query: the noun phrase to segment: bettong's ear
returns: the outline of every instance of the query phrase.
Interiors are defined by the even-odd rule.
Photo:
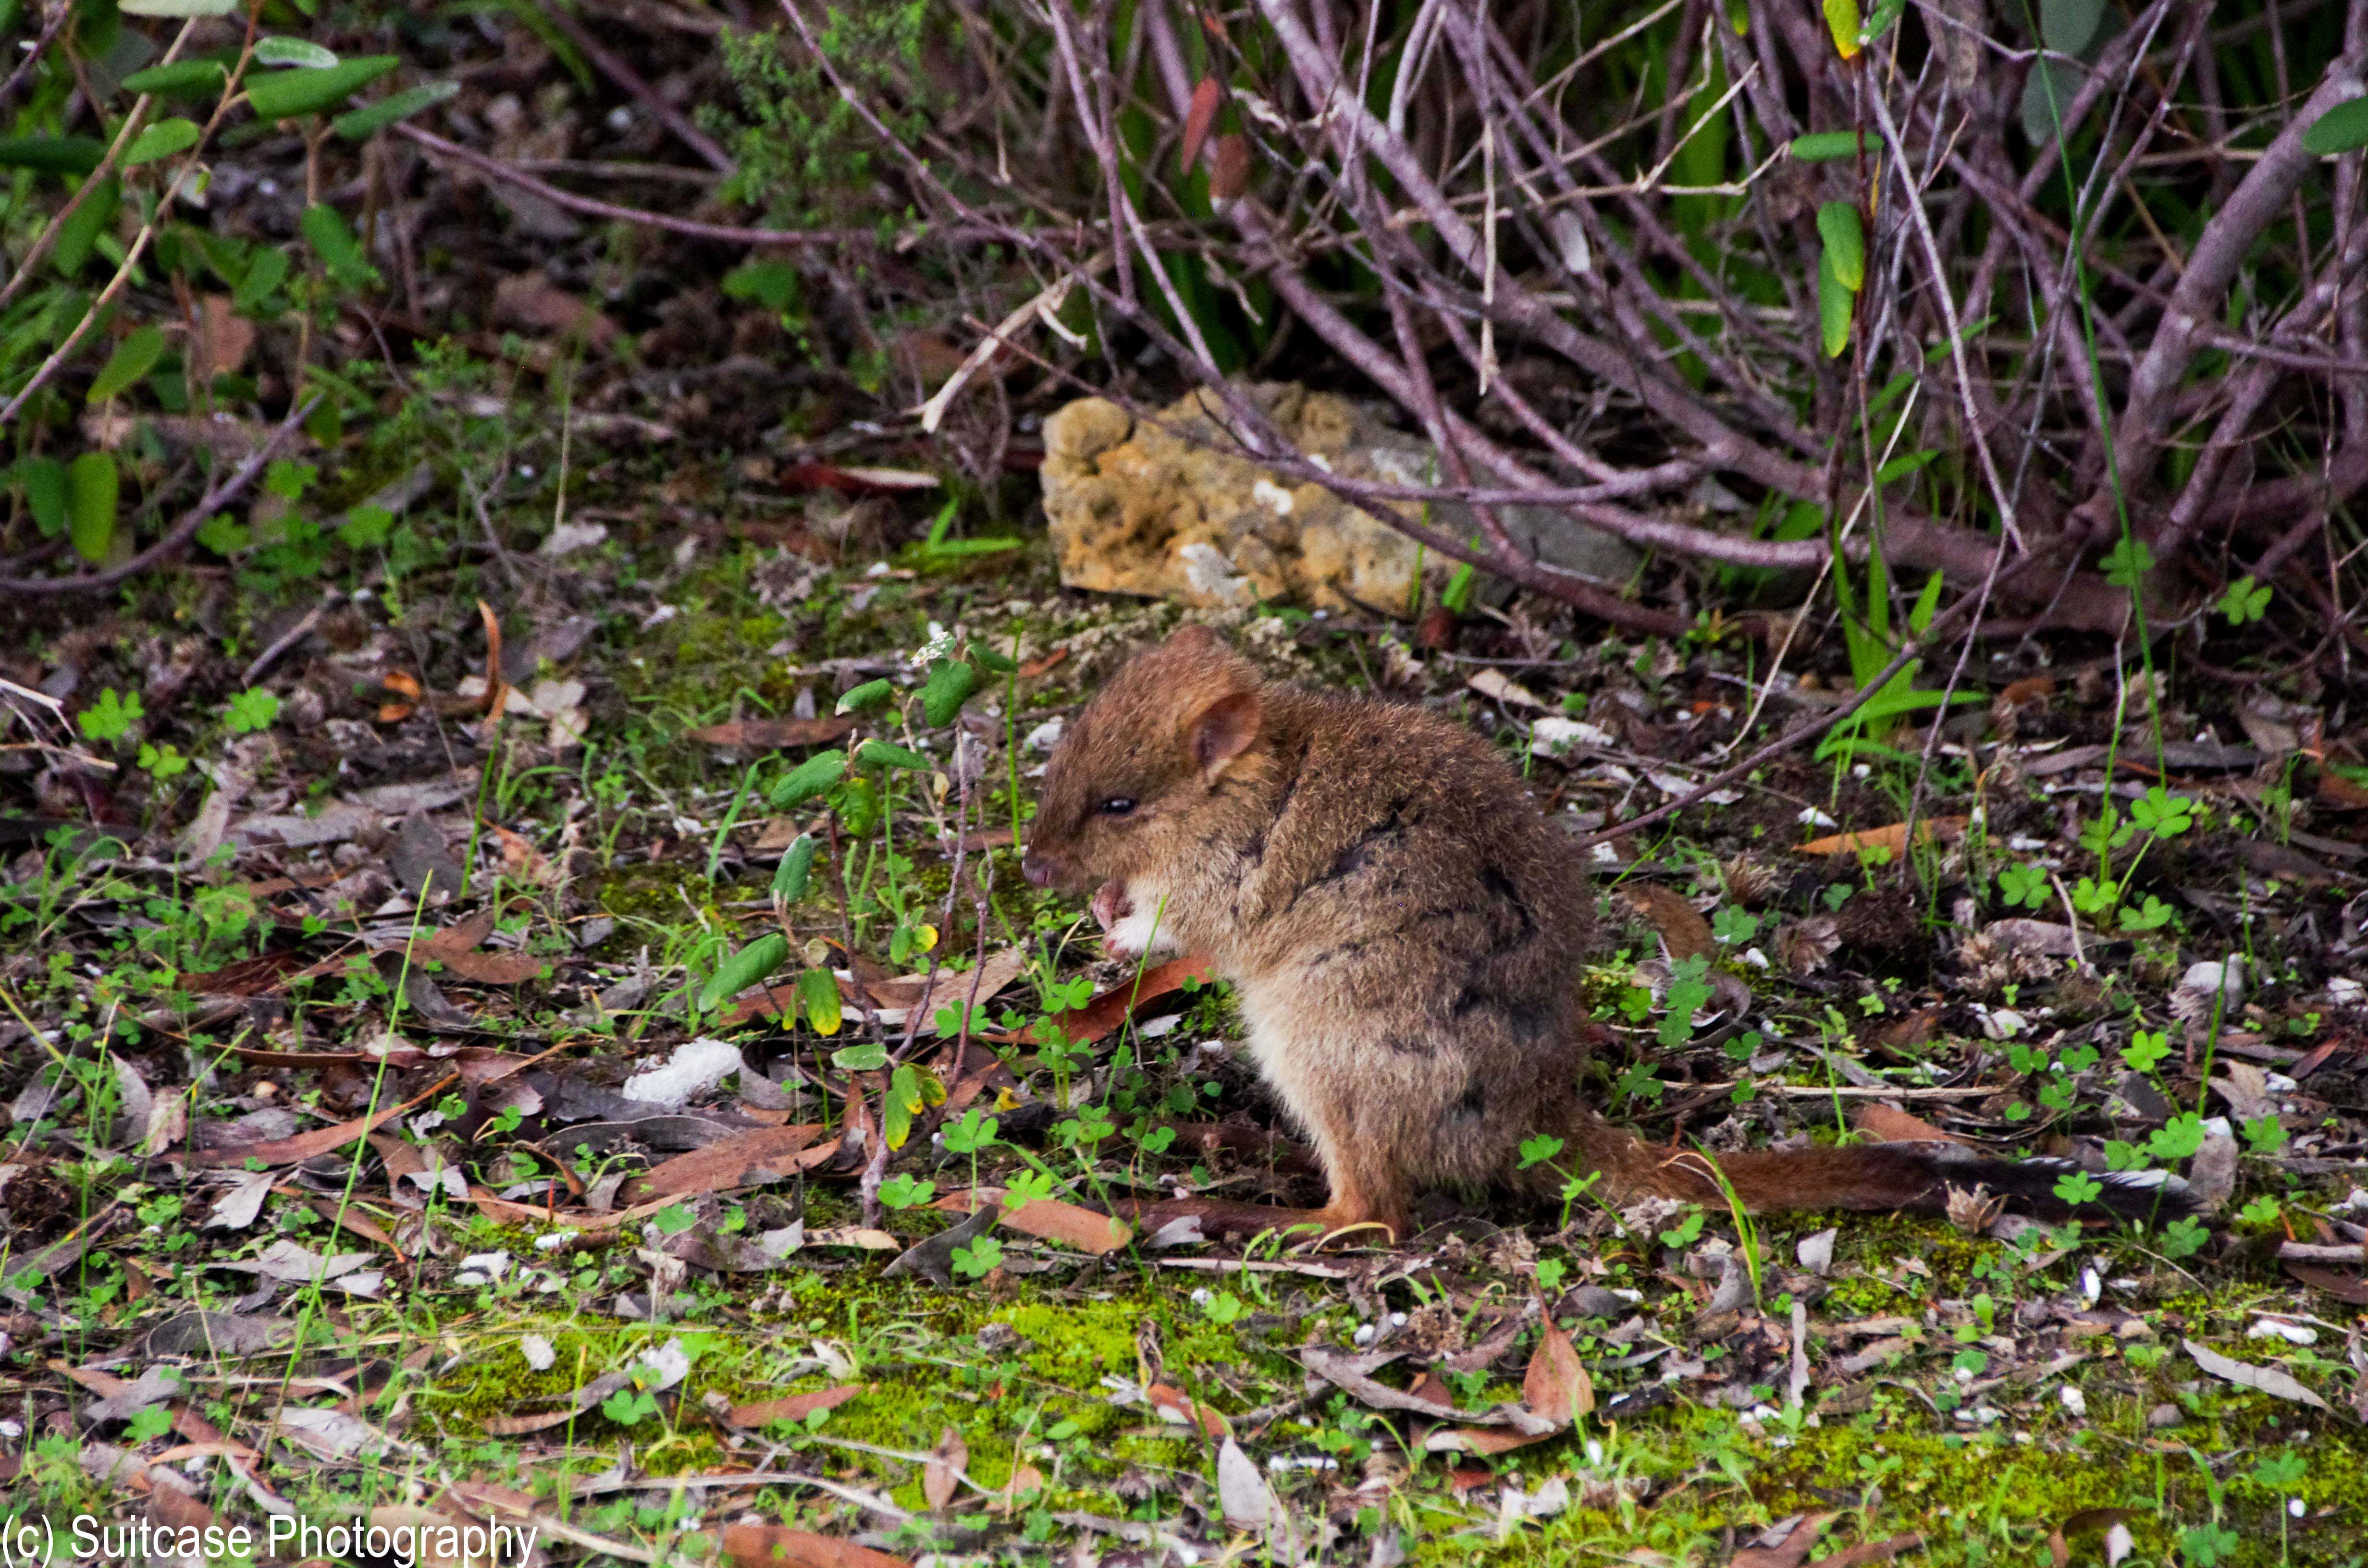
[[[1262,705],[1255,689],[1237,689],[1213,699],[1200,710],[1187,726],[1187,740],[1194,761],[1207,779],[1213,780],[1234,758],[1237,757],[1256,741],[1262,720]]]

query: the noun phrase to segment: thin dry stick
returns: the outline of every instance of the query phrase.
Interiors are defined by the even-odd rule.
[[[603,201],[563,189],[510,165],[407,123],[398,123],[389,129],[439,157],[449,158],[484,176],[534,194],[573,211],[608,220],[627,222],[722,244],[757,247],[822,248],[836,246],[877,246],[878,237],[869,231],[827,229],[770,230],[707,223]],[[956,228],[934,231],[931,237],[949,244],[997,236]]]
[[[736,163],[725,150],[690,120],[636,70],[590,33],[564,4],[545,4],[541,9],[598,69],[640,103],[664,126],[719,173],[729,176],[737,172]]]
[[[24,59],[0,85],[0,106],[5,106],[33,71],[73,13],[74,6],[69,0],[53,0],[41,31],[33,41]]]
[[[323,394],[317,393],[292,410],[268,437],[227,475],[214,483],[156,543],[117,565],[97,573],[51,579],[0,578],[0,594],[42,596],[101,590],[119,583],[184,550],[210,517],[243,494],[286,438],[321,402]]]

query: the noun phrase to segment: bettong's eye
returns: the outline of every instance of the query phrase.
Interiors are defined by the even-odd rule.
[[[1108,816],[1121,817],[1131,814],[1136,807],[1136,802],[1133,798],[1119,796],[1106,799],[1100,803],[1099,810],[1101,814]]]

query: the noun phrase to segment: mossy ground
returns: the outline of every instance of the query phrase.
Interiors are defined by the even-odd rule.
[[[2265,1303],[2294,1312],[2294,1290],[2231,1256],[2172,1266],[2142,1237],[2094,1233],[2040,1269],[2007,1246],[1926,1219],[1850,1217],[1824,1279],[1793,1269],[1795,1243],[1824,1222],[1764,1226],[1764,1313],[1706,1324],[1688,1247],[1479,1203],[1450,1217],[1411,1278],[1350,1255],[1365,1274],[1194,1271],[1172,1255],[1122,1253],[1097,1262],[1012,1236],[1003,1270],[946,1288],[883,1275],[884,1255],[819,1244],[766,1273],[688,1275],[667,1288],[660,1324],[617,1316],[620,1295],[648,1292],[661,1231],[590,1236],[544,1253],[535,1233],[439,1207],[434,1243],[381,1301],[336,1301],[326,1372],[374,1368],[372,1412],[416,1447],[396,1462],[315,1474],[290,1493],[305,1506],[364,1508],[458,1474],[522,1488],[586,1530],[646,1548],[691,1525],[751,1516],[879,1538],[896,1551],[1065,1557],[1086,1518],[1228,1539],[1213,1513],[1215,1443],[1143,1403],[1155,1381],[1224,1417],[1327,1562],[1361,1562],[1384,1531],[1418,1562],[1718,1564],[1759,1527],[1796,1513],[1836,1513],[1835,1543],[1917,1532],[1932,1564],[2045,1562],[2049,1531],[2099,1509],[2124,1509],[2140,1563],[2359,1563],[2368,1548],[2368,1443],[2356,1422],[2206,1376],[2181,1346],[2188,1335],[2238,1352]],[[871,669],[901,666],[939,625],[984,638],[1037,672],[986,684],[971,710],[994,742],[973,825],[1025,824],[1041,753],[1004,747],[1090,693],[1121,647],[1175,624],[1173,608],[1061,596],[1042,540],[996,571],[879,574],[854,564],[819,575],[802,602],[768,606],[756,547],[703,548],[684,563],[654,545],[632,568],[675,612],[651,622],[609,616],[596,709],[595,803],[569,914],[618,923],[588,956],[606,982],[647,954],[673,1006],[641,1018],[632,1055],[671,1046],[687,981],[772,920],[763,791],[745,792],[750,762],[687,739],[698,725],[831,705]],[[1611,1319],[1563,1314],[1600,1404],[1572,1434],[1488,1460],[1422,1452],[1414,1426],[1310,1380],[1291,1348],[1310,1340],[1342,1347],[1391,1314],[1473,1323],[1585,1283],[1636,1293]],[[1045,1168],[1087,1197],[1146,1191],[1163,1172],[1231,1197],[1290,1193],[1258,1160],[1160,1150],[1156,1125],[1169,1119],[1269,1123],[1226,991],[1204,988],[1164,1033],[1116,1040],[1062,1067],[1110,1113],[1086,1157],[1042,1116],[983,1168],[991,1182]],[[793,913],[798,935],[880,950],[899,905],[941,922],[942,952],[968,957],[982,933],[928,829],[926,778],[904,777],[887,798],[905,866],[862,860],[847,891],[823,877]],[[965,862],[987,897],[985,943],[1050,956],[1082,912],[1024,883],[1013,846],[992,843]],[[1257,616],[1237,637],[1276,672],[1350,687],[1369,681],[1372,642],[1302,618]],[[820,1177],[695,1204],[691,1221],[749,1233],[801,1217],[811,1233],[863,1222],[852,1181]],[[680,1384],[528,1434],[488,1429],[488,1421],[563,1408],[578,1388],[679,1337],[694,1360]],[[1854,1000],[1869,1029],[1914,1006],[1920,973],[1795,994],[1733,965],[1764,1006],[1816,1035]],[[810,1425],[737,1432],[711,1408],[850,1383],[865,1391]],[[1631,967],[1608,960],[1589,983],[1601,1017],[1649,1051],[1651,999]],[[919,1517],[903,1528],[814,1486],[673,1487],[676,1480],[764,1469],[817,1475]],[[2317,1297],[2317,1346],[2280,1357],[2333,1399],[2349,1384],[2337,1308]],[[41,1499],[108,1503],[68,1448],[40,1449],[25,1473]],[[978,1487],[929,1513],[921,1460],[952,1431]],[[1814,1351],[1805,1405],[1783,1398],[1787,1290],[1803,1291]],[[1529,1340],[1453,1388],[1465,1410],[1518,1399]],[[738,1034],[753,1060],[820,1059],[848,1042],[770,1025]],[[218,1421],[251,1432],[275,1409],[233,1374],[212,1386]],[[968,1183],[964,1162],[914,1144],[890,1168],[950,1192]],[[1531,1493],[1560,1478],[1571,1501],[1551,1517],[1505,1519],[1504,1483]],[[2071,1330],[2089,1270],[2135,1330]],[[166,1271],[192,1304],[223,1307],[245,1282]],[[324,1244],[314,1210],[275,1208],[273,1235]],[[1050,1053],[1013,1051],[1008,1061],[1043,1110]],[[887,1221],[907,1245],[951,1221],[917,1207]],[[460,1284],[466,1259],[498,1251],[514,1266],[494,1284]],[[562,1030],[529,1000],[485,1029]],[[1678,842],[1666,858],[1715,870],[1722,846]],[[1874,1338],[1905,1343],[1857,1374],[1839,1368]],[[1501,1248],[1497,1226],[1527,1219],[1537,1254]],[[203,1242],[244,1257],[273,1239],[260,1231]],[[1030,983],[1078,983],[1074,949]],[[499,1142],[480,1126],[450,1150],[472,1159]],[[1724,1215],[1708,1214],[1700,1241],[1739,1240]],[[318,1097],[318,1083],[298,1073],[274,1093]],[[1596,1067],[1608,1092],[1624,1063],[1607,1050]],[[1732,1054],[1708,1046],[1708,1076],[1731,1074]],[[2101,1562],[2095,1536],[2072,1541],[2075,1561]],[[553,1359],[533,1370],[528,1336],[547,1341]],[[1618,1114],[1655,1114],[1622,1087]]]
[[[2356,1423],[2198,1377],[2171,1338],[2100,1339],[2064,1369],[2014,1367],[1995,1389],[1949,1371],[1958,1337],[1938,1325],[1834,1410],[1814,1391],[1804,1412],[1738,1413],[1683,1399],[1631,1421],[1585,1421],[1572,1436],[1486,1461],[1408,1451],[1388,1426],[1329,1389],[1256,1429],[1258,1454],[1338,1467],[1284,1469],[1269,1478],[1292,1506],[1349,1532],[1396,1528],[1418,1562],[1564,1563],[1649,1551],[1648,1562],[1716,1562],[1736,1532],[1796,1513],[1839,1513],[1836,1540],[1921,1533],[1921,1561],[1940,1564],[2031,1563],[2050,1532],[2096,1509],[2120,1509],[2144,1562],[2171,1560],[2181,1531],[2215,1523],[2228,1533],[2230,1564],[2356,1563],[2368,1497],[2368,1443]],[[996,1497],[965,1492],[938,1525],[940,1546],[963,1539],[965,1518],[1043,1529],[1059,1514],[1171,1523],[1211,1476],[1214,1444],[1155,1416],[1132,1392],[1155,1378],[1239,1424],[1304,1392],[1289,1346],[1309,1337],[1342,1345],[1358,1314],[1329,1283],[1285,1275],[1219,1280],[1126,1256],[949,1290],[878,1277],[879,1261],[839,1255],[807,1268],[686,1293],[665,1325],[630,1324],[496,1294],[437,1334],[457,1364],[416,1392],[416,1435],[489,1457],[484,1418],[555,1406],[586,1380],[679,1336],[696,1362],[659,1411],[627,1426],[589,1412],[565,1429],[565,1465],[538,1464],[534,1475],[596,1472],[626,1447],[653,1479],[635,1503],[608,1503],[583,1516],[597,1527],[630,1523],[671,1476],[749,1468],[778,1444],[915,1513],[926,1509],[919,1459],[958,1433],[970,1478]],[[2043,1299],[2066,1288],[2078,1257],[2029,1276],[2004,1244],[1965,1238],[1939,1222],[1882,1218],[1847,1228],[1812,1334],[1871,1316],[1950,1319],[1975,1286]],[[716,1398],[734,1404],[852,1383],[866,1391],[810,1426],[734,1436],[702,1412]],[[1531,1489],[1564,1475],[1575,1502],[1554,1517],[1504,1525],[1488,1504],[1490,1473]],[[2251,1281],[2180,1298],[2170,1315],[2191,1331],[2245,1318]],[[2249,1479],[2264,1458],[2302,1455],[2300,1480],[2272,1489]],[[545,1336],[557,1357],[549,1371],[530,1371],[518,1345],[529,1333]],[[1611,1361],[1600,1322],[1572,1325],[1583,1357]],[[1251,1297],[1229,1322],[1216,1322],[1205,1298],[1237,1287]],[[1598,1372],[1599,1394],[1650,1386],[1647,1373]],[[788,1517],[832,1500],[784,1492],[768,1500]],[[1656,1329],[1683,1344],[1685,1312],[1663,1302]],[[1385,1290],[1390,1306],[1419,1305],[1421,1290]],[[1497,1381],[1466,1405],[1519,1394]]]

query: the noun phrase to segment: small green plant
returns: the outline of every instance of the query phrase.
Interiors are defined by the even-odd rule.
[[[233,699],[225,711],[225,725],[233,733],[252,733],[267,730],[276,722],[281,708],[280,699],[267,688],[254,687],[246,690]]]
[[[78,727],[85,737],[96,743],[109,744],[122,739],[144,715],[138,693],[120,694],[112,687],[104,689],[97,702],[77,716]]]

